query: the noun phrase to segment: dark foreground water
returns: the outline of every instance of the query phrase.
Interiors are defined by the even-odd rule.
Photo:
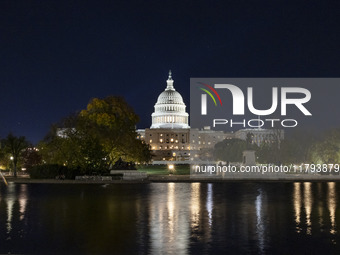
[[[168,183],[111,185],[25,184],[11,184],[7,187],[0,183],[0,253],[57,254],[61,253],[76,254],[221,254],[242,253],[317,254],[340,253],[339,241],[340,211],[340,184],[332,183],[218,183],[211,184],[189,183]]]

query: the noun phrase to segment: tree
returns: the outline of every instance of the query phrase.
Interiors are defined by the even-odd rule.
[[[221,160],[231,162],[242,162],[243,152],[244,151],[248,149],[253,149],[255,150],[257,146],[255,145],[248,145],[247,141],[246,141],[239,139],[226,139],[221,142],[217,143],[214,148],[214,158],[217,160]]]
[[[247,149],[250,149],[252,145],[254,135],[253,134],[253,133],[248,132],[246,136]]]
[[[42,160],[42,157],[37,148],[31,147],[27,147],[22,153],[22,165],[28,170],[32,168],[34,166],[41,164]]]
[[[8,153],[13,158],[11,158],[13,162],[13,167],[14,177],[17,177],[17,166],[18,162],[21,158],[23,150],[27,148],[30,145],[24,136],[17,137],[12,134],[10,134],[2,141],[4,146],[4,151]]]
[[[310,154],[312,146],[316,143],[317,139],[315,134],[312,130],[305,129],[301,130],[296,130],[286,137],[286,139],[281,142],[281,146],[280,151],[282,161],[286,164],[297,164],[305,162],[310,162]]]
[[[66,165],[73,168],[80,168],[85,171],[89,170],[93,170],[97,172],[106,171],[113,166],[116,161],[120,158],[127,162],[148,162],[151,158],[149,146],[137,138],[137,134],[135,127],[139,119],[130,106],[120,97],[109,96],[109,97],[102,99],[95,98],[90,101],[86,109],[77,114],[64,119],[59,125],[53,126],[50,132],[38,146],[45,162],[51,164],[58,164]]]
[[[76,115],[72,115],[62,120],[58,125],[53,125],[50,131],[43,141],[38,144],[39,151],[42,156],[44,163],[51,164],[64,165],[74,169],[79,168],[83,174],[89,172],[95,171],[98,172],[108,170],[108,165],[105,159],[107,155],[103,149],[103,147],[95,137],[88,135],[86,130],[81,128],[78,116]]]
[[[256,153],[257,157],[257,161],[260,163],[267,164],[272,163],[277,164],[281,164],[281,153],[282,149],[278,147],[278,142],[274,141],[267,143],[269,142],[264,142],[257,148]],[[283,141],[280,141],[280,145],[282,142]]]
[[[322,139],[314,144],[311,149],[311,158],[312,162],[317,163],[336,164],[340,163],[340,128],[336,128],[327,131],[324,133]]]
[[[120,158],[125,161],[130,162],[128,161],[146,162],[150,160],[150,151],[148,145],[137,139],[136,125],[140,118],[135,114],[133,110],[122,97],[109,96],[103,99],[93,98],[88,105],[86,110],[81,111],[80,116],[81,129],[86,130],[88,135],[97,139],[107,154],[107,160],[111,166]]]

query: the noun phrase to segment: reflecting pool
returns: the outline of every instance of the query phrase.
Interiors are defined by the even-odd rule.
[[[340,253],[339,238],[340,215],[339,214],[340,184],[332,182],[317,183],[303,182],[293,183],[168,183],[99,185],[101,184],[17,184],[9,183],[8,187],[1,183],[0,190],[0,253],[59,254],[204,254],[249,253],[261,254],[276,253],[286,254],[303,253]]]

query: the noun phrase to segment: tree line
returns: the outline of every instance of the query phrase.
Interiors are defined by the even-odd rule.
[[[136,125],[139,120],[138,116],[122,97],[110,96],[103,99],[94,98],[88,103],[87,108],[75,114],[68,116],[58,123],[52,126],[45,138],[35,147],[22,136],[18,137],[10,133],[6,138],[1,140],[0,146],[0,159],[2,167],[13,170],[13,175],[17,176],[17,169],[24,168],[31,172],[35,167],[43,166],[35,172],[41,173],[49,164],[52,175],[58,172],[72,171],[78,174],[95,173],[106,173],[111,169],[126,165],[130,170],[135,162],[146,163],[151,160],[151,155],[149,145],[139,139],[136,130]],[[252,142],[253,135],[249,133],[246,140],[234,139],[225,140],[216,144],[213,151],[214,160],[221,160],[231,162],[241,162],[243,150],[255,150],[257,162],[266,164],[271,163],[277,164],[324,163],[331,164],[340,163],[340,128],[334,128],[320,133],[313,132],[306,130],[296,130],[283,140],[274,139],[269,143],[262,143],[259,147]]]
[[[254,150],[256,155],[257,162],[265,164],[292,164],[311,163],[318,164],[322,163],[329,164],[335,164],[340,163],[340,128],[334,128],[320,133],[304,129],[305,130],[295,130],[284,139],[274,139],[269,143],[263,143],[259,146],[253,143],[252,142],[252,134],[248,133],[246,141],[239,139],[233,139],[225,140],[216,144],[213,151],[214,159],[231,162],[242,162],[242,152],[245,150]]]
[[[89,173],[93,172],[100,173],[108,172],[114,165],[117,161],[145,163],[151,161],[151,156],[149,146],[143,141],[139,139],[136,130],[136,125],[139,120],[138,116],[122,97],[110,96],[103,99],[94,98],[88,103],[87,108],[77,113],[67,117],[58,123],[52,126],[50,130],[43,140],[34,148],[24,137],[17,137],[11,134],[7,138],[2,140],[1,158],[5,165],[12,166],[15,177],[18,165],[30,168],[40,165],[55,165],[64,166],[70,169],[76,169],[79,174]]]

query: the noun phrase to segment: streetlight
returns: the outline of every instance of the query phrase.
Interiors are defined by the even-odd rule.
[[[173,174],[175,171],[175,169],[174,164],[169,164],[168,167],[169,175]]]
[[[10,160],[12,161],[12,170],[14,167],[14,161],[13,163],[14,157],[12,156],[10,156]],[[12,171],[10,168],[10,173],[8,174],[12,175]]]

